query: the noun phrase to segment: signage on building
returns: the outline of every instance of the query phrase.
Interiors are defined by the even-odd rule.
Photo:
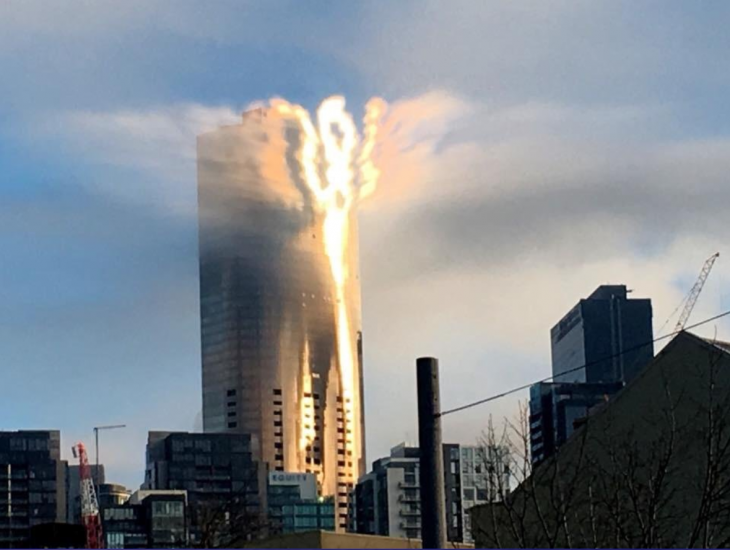
[[[298,486],[301,499],[316,499],[318,495],[317,482],[315,474],[309,473],[269,472],[268,477],[268,484],[270,487],[279,486]]]
[[[300,473],[270,472],[269,475],[269,484],[274,485],[298,485],[309,482],[314,481],[314,474]]]

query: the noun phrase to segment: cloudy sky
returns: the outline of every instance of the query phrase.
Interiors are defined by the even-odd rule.
[[[127,423],[127,430],[102,435],[101,457],[112,479],[136,487],[142,480],[146,432],[150,429],[194,429],[200,405],[200,383],[194,135],[233,120],[250,103],[278,95],[313,109],[324,96],[343,94],[357,117],[368,98],[378,94],[391,103],[398,153],[383,159],[381,186],[360,212],[369,461],[383,455],[397,442],[416,439],[414,359],[423,354],[441,358],[444,406],[451,407],[549,375],[549,329],[571,306],[601,283],[626,283],[639,296],[653,298],[657,332],[692,284],[705,258],[717,250],[729,257],[730,69],[728,65],[730,5],[724,1],[499,2],[404,0],[398,2],[88,1],[5,0],[0,5],[0,298],[0,429],[61,428],[66,449],[78,438],[91,442],[93,425]],[[473,443],[490,415],[512,414],[512,398],[445,419],[445,439]],[[720,258],[693,317],[697,321],[730,309],[730,258]],[[729,323],[704,329],[730,340]]]

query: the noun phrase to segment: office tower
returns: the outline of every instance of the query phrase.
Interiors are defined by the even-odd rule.
[[[535,384],[530,388],[530,440],[532,463],[537,464],[548,458],[566,441],[594,407],[606,401],[637,375],[653,358],[652,306],[650,299],[629,299],[626,285],[602,285],[587,298],[580,301],[551,331],[552,367],[554,381]]]
[[[586,299],[582,299],[551,331],[552,369],[555,382],[578,382],[582,383],[629,382],[653,357],[652,305],[650,299],[629,299],[626,285],[602,285]]]
[[[149,432],[146,455],[145,490],[186,491],[189,509],[191,543],[196,544],[215,544],[224,546],[232,541],[232,537],[243,536],[250,533],[258,536],[265,516],[266,478],[265,468],[258,460],[258,451],[255,439],[245,434],[215,434],[172,432]],[[225,516],[227,521],[216,523],[210,519]]]
[[[267,496],[268,510],[268,524],[272,533],[286,533],[303,532],[317,530],[335,530],[335,503],[332,497],[320,497],[318,493],[316,477],[313,473],[300,473],[270,472],[268,476]]]
[[[261,457],[272,471],[315,473],[321,494],[337,497],[338,528],[345,528],[348,492],[364,468],[364,441],[359,280],[357,261],[357,225],[354,210],[323,210],[302,178],[301,127],[266,108],[245,113],[241,124],[221,128],[198,137],[199,236],[203,403],[203,420],[205,432],[251,433],[259,440]]]
[[[351,504],[350,530],[358,533],[405,538],[421,538],[420,484],[418,475],[420,466],[420,449],[402,444],[391,449],[390,456],[375,461],[371,472],[362,477],[354,489]],[[483,447],[443,444],[447,525],[447,537],[450,542],[470,542],[472,538],[468,510],[477,504],[498,501],[509,486],[509,475],[505,448],[488,449]]]
[[[60,432],[55,430],[49,431],[32,431],[0,432],[0,548],[12,548],[21,547],[29,542],[31,528],[40,524],[64,522],[66,514],[65,475],[67,463],[60,459]]]

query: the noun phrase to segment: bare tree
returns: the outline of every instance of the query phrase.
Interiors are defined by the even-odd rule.
[[[265,500],[261,496],[262,487],[257,476],[245,480],[237,491],[221,495],[215,495],[196,503],[192,511],[192,522],[199,536],[196,546],[200,548],[228,548],[238,546],[243,543],[259,539],[267,536],[271,528],[265,509]]]
[[[725,350],[688,335],[696,346],[683,349],[687,360],[656,364],[650,374],[613,400],[623,400],[622,414],[615,414],[612,402],[591,414],[560,451],[533,469],[530,460],[530,437],[526,403],[521,405],[516,421],[506,420],[498,430],[490,419],[482,441],[485,449],[499,447],[508,450],[507,458],[485,452],[486,456],[509,464],[510,479],[507,484],[498,477],[490,478],[496,503],[479,508],[472,516],[472,530],[477,542],[486,547],[723,547],[730,544],[730,357]],[[635,410],[636,418],[626,413]]]

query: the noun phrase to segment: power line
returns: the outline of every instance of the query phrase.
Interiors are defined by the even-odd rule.
[[[669,334],[655,338],[651,341],[641,344],[615,354],[607,356],[599,360],[589,362],[561,373],[558,376],[575,372],[585,368],[632,352],[666,339],[676,336],[682,332],[696,328],[728,316],[730,316],[730,310],[692,325],[680,331],[673,332]],[[542,379],[519,386],[495,395],[451,409],[441,412],[438,416],[442,417],[451,414],[463,411],[507,396],[522,390],[529,388],[535,384],[545,382],[552,380],[556,376],[552,375]]]

